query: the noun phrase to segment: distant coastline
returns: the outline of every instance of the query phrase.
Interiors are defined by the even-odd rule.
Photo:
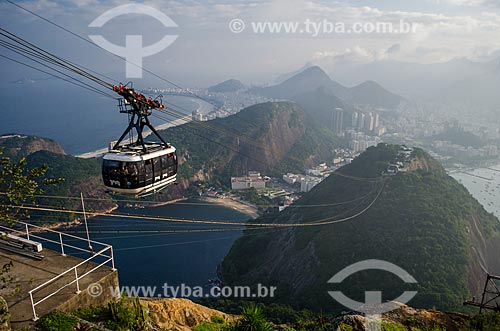
[[[500,206],[498,202],[500,199],[500,160],[493,165],[481,166],[473,168],[469,168],[461,170],[450,171],[449,174],[467,188],[467,189],[483,206],[487,211],[492,213],[500,219]]]

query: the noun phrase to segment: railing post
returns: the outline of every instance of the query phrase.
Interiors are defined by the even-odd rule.
[[[26,235],[28,240],[30,240],[29,231],[27,222],[25,225]]]
[[[36,313],[34,301],[32,292],[29,292],[31,303],[33,315],[33,321],[37,321],[38,319],[38,317]]]
[[[64,249],[63,239],[62,237],[62,233],[59,233],[59,237],[60,241],[61,252],[62,256],[66,256]]]
[[[76,285],[77,289],[76,294],[77,294],[81,293],[79,285],[79,283],[77,269],[75,266],[75,273]]]
[[[112,271],[116,271],[114,258],[113,248],[112,246],[108,246],[110,247],[110,251],[112,266]]]

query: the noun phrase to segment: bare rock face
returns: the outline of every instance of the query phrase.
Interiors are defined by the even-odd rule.
[[[142,298],[141,303],[149,312],[149,316],[153,324],[160,329],[164,330],[179,331],[190,331],[195,326],[204,321],[209,322],[213,316],[223,317],[227,321],[231,321],[235,320],[235,316],[229,315],[216,310],[205,307],[195,303],[187,299],[150,299]]]
[[[16,134],[6,135],[0,136],[0,145],[4,148],[3,152],[5,156],[15,159],[19,159],[27,156],[38,151],[45,150],[57,154],[65,154],[65,152],[60,145],[56,142],[50,139],[33,136],[22,135]]]
[[[470,316],[465,314],[457,313],[449,313],[431,310],[415,309],[406,305],[394,302],[400,307],[382,315],[382,323],[386,329],[408,329],[431,330],[441,330],[458,331],[463,330],[463,326],[470,320]],[[338,331],[347,330],[346,326],[351,326],[353,331],[362,331],[366,330],[366,326],[367,320],[365,316],[354,313],[341,316],[337,318],[333,321],[333,330]]]

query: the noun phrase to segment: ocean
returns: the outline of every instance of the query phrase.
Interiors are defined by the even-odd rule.
[[[13,83],[0,83],[1,94],[0,105],[2,112],[2,119],[0,123],[0,134],[16,133],[34,135],[56,140],[68,154],[78,154],[92,151],[106,147],[110,141],[117,140],[127,126],[127,115],[119,113],[117,101],[83,89],[65,82],[54,79],[37,80],[33,82]],[[167,96],[163,99],[176,105],[179,111],[188,114],[200,106],[187,97],[179,96]],[[165,121],[152,117],[151,120],[154,126],[162,125]]]
[[[487,211],[492,213],[500,219],[500,164],[486,168],[480,168],[462,173],[455,173],[450,175],[464,185],[468,190],[484,207]]]
[[[116,267],[119,271],[120,286],[156,286],[160,288],[166,283],[171,286],[179,286],[183,284],[190,286],[208,286],[209,280],[217,277],[217,267],[229,251],[234,241],[242,235],[241,226],[185,224],[163,221],[136,220],[103,216],[89,219],[88,223],[90,239],[112,245],[114,250]],[[244,222],[248,220],[250,216],[225,207],[196,200],[187,201],[155,207],[136,208],[132,207],[116,209],[114,213],[174,218]],[[84,224],[64,231],[86,239]],[[184,232],[197,230],[218,229],[214,232]],[[158,233],[153,231],[185,231],[178,233]],[[80,257],[88,257],[86,253]]]
[[[119,270],[121,286],[162,286],[165,282],[173,286],[183,284],[194,286],[202,286],[208,284],[208,280],[216,277],[216,269],[236,239],[242,235],[241,230],[232,230],[221,225],[221,231],[214,232],[152,233],[146,231],[177,231],[213,229],[214,225],[180,225],[176,223],[99,217],[88,220],[92,239],[110,244],[114,247],[116,266]],[[116,101],[54,79],[35,80],[18,83],[0,83],[1,92],[0,105],[2,112],[2,119],[0,123],[0,134],[17,133],[35,135],[56,140],[68,154],[77,154],[93,151],[107,146],[109,141],[116,140],[127,126],[127,115],[119,113]],[[206,204],[200,205],[191,200],[186,203],[176,203],[157,207],[135,208],[119,208],[116,213],[136,214],[195,219],[226,220],[245,222],[249,216],[222,206]],[[167,96],[163,99],[176,105],[178,110],[189,115],[193,110],[202,107],[202,111],[210,111],[212,107],[197,100],[181,96]],[[67,230],[79,232],[78,236],[85,237],[82,226]],[[164,124],[162,120],[152,117],[151,122],[156,126]],[[116,233],[117,229],[123,233]]]

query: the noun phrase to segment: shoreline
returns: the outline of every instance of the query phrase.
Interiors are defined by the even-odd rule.
[[[183,197],[181,198],[174,199],[167,201],[163,202],[153,203],[143,204],[143,206],[154,208],[163,206],[176,203],[179,202],[183,202],[189,200],[189,198]]]
[[[38,228],[30,229],[30,233],[38,233],[43,232],[47,230],[57,231],[75,227],[77,227],[83,224],[83,217],[80,217],[68,222],[61,221],[61,222],[42,224],[33,224]],[[89,212],[87,214],[87,220],[99,216],[105,215],[111,213],[119,207],[116,203],[114,206],[110,208],[103,211]]]
[[[254,220],[260,216],[257,207],[253,205],[249,204],[230,198],[218,198],[206,197],[196,197],[196,199],[212,203],[232,209],[245,214],[249,216]]]

